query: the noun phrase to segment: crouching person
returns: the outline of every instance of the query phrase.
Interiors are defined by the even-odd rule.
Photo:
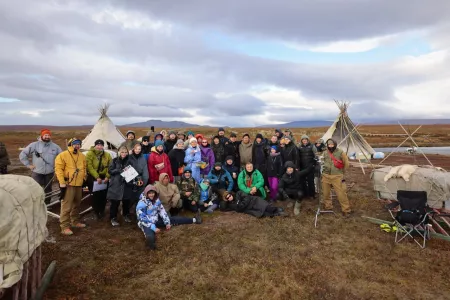
[[[258,218],[265,217],[286,216],[282,208],[276,207],[271,205],[271,204],[260,197],[247,194],[241,191],[236,193],[236,211],[242,213],[248,214]]]
[[[200,186],[200,194],[199,207],[202,212],[213,213],[215,209],[217,209],[219,205],[219,201],[218,197],[216,193],[213,193],[212,188],[210,185],[210,180],[206,178],[201,181]]]
[[[180,193],[183,206],[186,210],[193,212],[198,212],[198,203],[200,196],[199,192],[199,188],[195,180],[192,176],[192,171],[190,168],[186,167],[183,174],[181,178],[177,183],[178,188]]]
[[[292,161],[287,161],[285,164],[285,172],[281,178],[278,187],[278,199],[283,200],[296,199],[295,203],[294,212],[295,215],[299,215],[300,211],[301,201],[304,195],[303,191],[302,178],[303,174],[307,171],[299,171],[295,170],[296,166]],[[288,207],[292,207],[292,202],[288,203]]]
[[[138,225],[144,233],[146,240],[146,246],[152,250],[156,249],[156,233],[160,232],[160,228],[165,228],[169,231],[172,225],[193,224],[191,223],[201,224],[202,220],[199,214],[195,218],[173,217],[169,217],[159,197],[155,187],[151,185],[148,185],[141,196],[136,208],[136,213],[138,221]]]

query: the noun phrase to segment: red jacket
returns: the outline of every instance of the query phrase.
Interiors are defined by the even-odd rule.
[[[160,154],[156,151],[154,147],[153,147],[151,151],[151,153],[148,159],[148,163],[149,183],[151,184],[155,183],[154,182],[159,180],[159,175],[162,173],[167,173],[169,176],[170,182],[173,182],[174,179],[170,162],[168,155],[164,152]],[[164,166],[161,170],[157,170],[155,166],[164,162]]]

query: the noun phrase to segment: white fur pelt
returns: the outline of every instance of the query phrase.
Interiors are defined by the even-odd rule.
[[[410,178],[411,174],[413,174],[418,167],[417,165],[410,165],[406,164],[400,166],[392,167],[389,172],[389,173],[385,175],[384,180],[386,182],[391,178],[402,178],[406,181],[408,182]]]

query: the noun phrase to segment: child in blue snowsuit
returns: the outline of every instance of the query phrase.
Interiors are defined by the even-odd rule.
[[[200,195],[199,204],[198,202],[199,207],[202,212],[206,211],[208,213],[213,213],[215,209],[219,208],[218,207],[219,201],[217,194],[212,192],[212,189],[210,185],[210,180],[206,178],[201,181],[200,186]]]

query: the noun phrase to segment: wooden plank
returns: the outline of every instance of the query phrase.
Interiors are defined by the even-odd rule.
[[[33,296],[35,294],[37,285],[37,263],[36,254],[36,250],[35,250],[32,255],[32,259],[31,274],[31,296]]]
[[[19,296],[20,288],[21,281],[17,282],[13,287],[13,298],[11,299],[15,300],[19,300]]]
[[[435,219],[431,218],[430,219],[433,224],[433,227],[436,227],[439,232],[444,235],[449,236],[449,235],[440,225]]]
[[[23,266],[22,280],[21,287],[21,300],[28,300],[28,286],[29,266],[29,262],[27,261]]]
[[[432,210],[436,212],[436,216],[435,214],[436,217],[441,217],[440,218],[450,229],[450,223],[448,219],[446,218],[448,217],[440,216],[441,214],[441,213],[438,209],[434,209]]]
[[[37,286],[39,287],[41,283],[42,269],[42,259],[41,246],[40,246],[36,249],[37,253]]]

